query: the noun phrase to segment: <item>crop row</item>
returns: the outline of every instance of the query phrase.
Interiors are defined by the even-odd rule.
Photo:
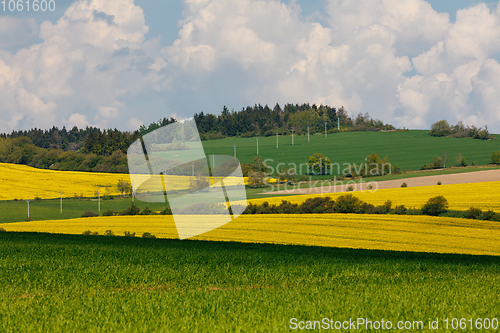
[[[195,238],[203,240],[249,242],[257,243],[294,244],[389,250],[500,255],[500,228],[497,222],[458,219],[444,217],[385,215],[341,214],[289,214],[287,215],[247,215],[241,216],[232,222]],[[172,216],[121,216],[117,217],[101,217],[2,224],[0,226],[8,231],[38,232],[80,234],[90,230],[103,236],[110,229],[115,235],[122,235],[126,232],[140,235],[147,232],[161,238],[177,238],[177,231]],[[196,218],[203,219],[203,215]]]

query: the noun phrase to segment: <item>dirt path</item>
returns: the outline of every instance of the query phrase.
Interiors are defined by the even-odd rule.
[[[500,169],[494,170],[490,170],[453,174],[426,176],[393,180],[381,181],[377,182],[376,179],[361,183],[354,183],[354,181],[348,181],[345,185],[341,185],[342,181],[337,181],[337,185],[332,181],[329,185],[321,186],[321,182],[317,182],[317,186],[309,188],[300,188],[300,184],[286,187],[282,184],[281,188],[285,188],[285,190],[269,192],[265,194],[305,194],[328,193],[346,192],[347,186],[352,186],[354,191],[367,190],[370,184],[372,190],[394,188],[400,188],[404,181],[408,187],[428,186],[435,185],[440,181],[442,185],[483,182],[496,181],[500,181]],[[305,187],[309,184],[301,184]]]

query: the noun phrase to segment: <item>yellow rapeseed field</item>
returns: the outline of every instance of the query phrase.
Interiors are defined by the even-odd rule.
[[[351,193],[362,200],[375,205],[381,205],[387,200],[391,200],[394,205],[404,205],[408,208],[421,208],[429,198],[440,195],[443,195],[448,201],[450,210],[466,210],[472,206],[486,210],[490,209],[500,213],[500,181],[493,182],[471,183],[461,184],[441,185],[388,189],[383,189],[362,192],[358,191]],[[287,200],[293,203],[300,203],[309,198],[320,196],[322,194],[314,194],[310,195],[303,195],[263,198],[250,200],[253,204],[260,204],[266,200],[271,204],[279,204],[283,200]],[[339,196],[347,193],[329,193],[322,196],[331,196],[333,200]]]
[[[496,222],[439,217],[386,215],[326,214],[302,215],[244,215],[219,228],[194,238],[200,240],[309,245],[318,246],[355,248],[444,253],[457,253],[483,255],[500,255],[500,223]],[[111,230],[117,235],[123,235],[125,231],[135,232],[138,236],[147,231],[161,238],[178,238],[172,216],[125,216],[123,217],[102,217],[34,222],[25,222],[2,224],[0,226],[8,231],[28,231],[79,234],[87,230],[96,231],[102,234],[107,230]]]
[[[44,199],[58,198],[61,190],[64,197],[72,197],[76,195],[87,197],[91,197],[95,196],[95,191],[100,189],[101,194],[106,194],[108,188],[111,195],[116,195],[120,194],[117,188],[117,185],[120,179],[130,182],[130,176],[126,174],[96,173],[86,172],[61,171],[38,169],[29,166],[6,163],[0,163],[0,200],[27,199],[33,199],[37,197]],[[176,190],[186,189],[189,185],[190,176],[177,176],[169,179],[172,183],[172,188]],[[239,184],[240,180],[234,177],[228,177],[224,179],[224,184],[227,186]],[[150,179],[150,175],[135,175],[140,180]],[[220,176],[213,179],[216,183],[220,181]],[[248,181],[245,177],[244,182]]]
[[[106,188],[109,188],[110,194],[115,195],[119,194],[116,187],[120,179],[130,182],[130,178],[128,174],[115,174],[83,172],[61,171],[38,169],[23,165],[0,163],[0,200],[25,199],[39,197],[43,199],[56,198],[60,197],[60,191],[62,191],[64,197],[72,197],[76,194],[86,197],[94,196],[94,192],[101,187],[101,194],[106,194]]]

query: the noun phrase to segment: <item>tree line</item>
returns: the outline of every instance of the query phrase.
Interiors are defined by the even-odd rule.
[[[368,114],[359,114],[353,118],[349,116],[344,106],[337,108],[326,105],[294,104],[285,104],[283,108],[277,103],[272,109],[267,105],[263,106],[259,104],[243,108],[239,111],[229,111],[225,105],[219,115],[198,113],[194,116],[202,140],[207,140],[234,136],[251,137],[261,135],[268,136],[277,134],[289,134],[292,130],[299,135],[306,133],[309,127],[310,133],[324,132],[326,126],[328,132],[334,132],[338,130],[339,125],[342,130],[352,131],[385,130],[394,130],[393,126],[371,118]]]

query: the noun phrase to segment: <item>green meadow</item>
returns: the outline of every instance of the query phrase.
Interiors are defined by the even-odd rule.
[[[500,257],[357,250],[350,249],[219,242],[185,241],[105,236],[59,235],[1,232],[0,237],[0,331],[5,332],[87,332],[91,331],[114,332],[291,332],[290,319],[295,318],[299,321],[331,319],[342,321],[364,318],[374,321],[390,320],[394,326],[399,321],[421,321],[427,326],[429,319],[439,318],[441,333],[454,331],[444,329],[444,318],[464,318],[469,319],[500,318],[500,301],[498,294],[500,279]]]
[[[271,159],[267,164],[275,168],[278,163],[294,163],[298,166],[302,163],[307,163],[308,158],[314,153],[322,153],[334,163],[339,163],[342,171],[344,163],[363,163],[368,155],[375,153],[381,157],[388,156],[388,160],[393,164],[398,164],[402,170],[419,170],[422,165],[431,163],[433,158],[437,156],[443,156],[444,152],[448,152],[448,166],[456,165],[455,158],[460,152],[470,166],[474,160],[478,166],[490,164],[492,152],[500,150],[500,143],[499,139],[486,141],[469,138],[430,137],[427,130],[411,130],[409,131],[383,132],[349,132],[329,133],[326,138],[323,134],[310,135],[310,142],[307,135],[294,135],[294,145],[292,146],[291,135],[279,136],[279,147],[276,149],[276,136],[259,137],[259,154],[264,160]],[[257,138],[228,138],[202,142],[207,155],[215,154],[234,155],[234,145],[236,145],[236,154],[241,163],[252,163],[257,154]],[[307,170],[304,166],[302,174]]]

